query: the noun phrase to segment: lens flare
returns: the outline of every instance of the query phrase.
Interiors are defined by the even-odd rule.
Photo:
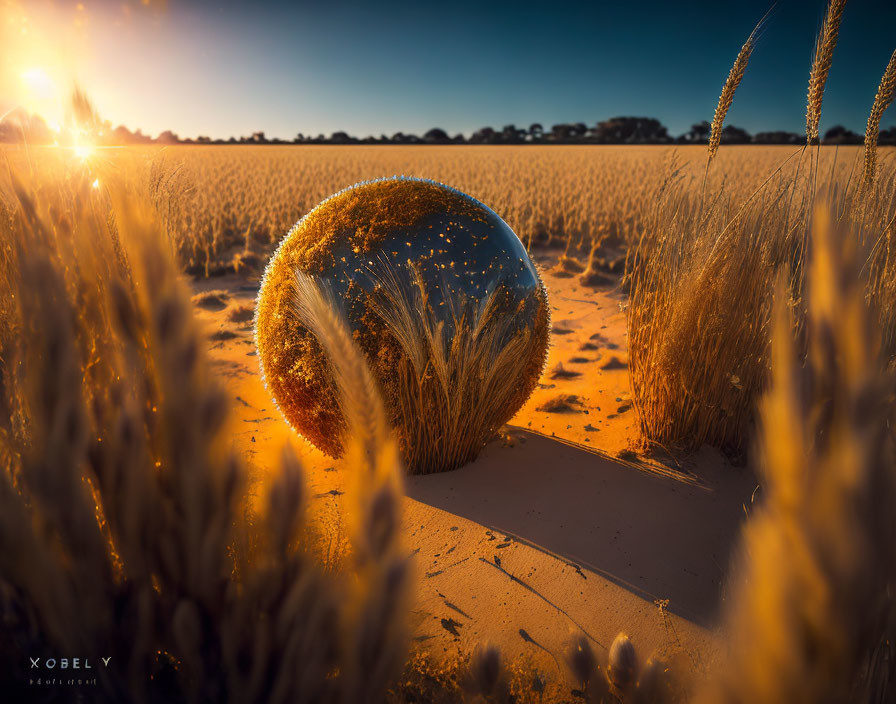
[[[73,152],[76,157],[82,160],[86,160],[92,155],[94,150],[93,147],[89,145],[78,144],[73,147]]]

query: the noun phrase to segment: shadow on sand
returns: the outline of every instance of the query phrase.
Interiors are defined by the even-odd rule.
[[[406,489],[411,498],[487,526],[588,569],[649,600],[669,599],[668,610],[701,625],[712,626],[717,620],[725,576],[747,506],[756,483],[748,469],[731,467],[720,460],[699,462],[689,475],[631,462],[623,462],[575,444],[514,428],[515,447],[492,443],[475,462],[453,472],[408,478]]]

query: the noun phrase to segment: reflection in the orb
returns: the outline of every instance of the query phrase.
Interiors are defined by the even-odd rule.
[[[308,328],[291,310],[295,272],[302,272],[333,293],[377,380],[409,472],[420,473],[449,470],[470,461],[526,400],[537,381],[545,359],[549,330],[546,292],[523,244],[496,213],[459,191],[425,180],[396,178],[359,184],[326,200],[298,223],[272,258],[261,287],[256,318],[256,337],[264,378],[282,412],[296,430],[327,453],[339,455],[343,425],[326,357]]]

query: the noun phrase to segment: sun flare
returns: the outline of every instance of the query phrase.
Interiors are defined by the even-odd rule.
[[[78,144],[73,147],[73,152],[76,157],[82,160],[86,160],[94,153],[94,149],[91,145]]]

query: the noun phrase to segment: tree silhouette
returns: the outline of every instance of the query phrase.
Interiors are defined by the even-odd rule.
[[[823,138],[823,144],[861,144],[863,140],[861,136],[842,125],[836,125],[825,132]]]
[[[746,144],[751,142],[751,135],[744,129],[731,125],[726,125],[721,132],[721,144]]]
[[[673,142],[684,144],[706,144],[711,131],[710,122],[704,121],[693,124],[689,131],[673,140],[659,120],[647,117],[617,116],[599,122],[590,129],[583,122],[554,124],[546,134],[542,123],[531,123],[527,130],[508,123],[499,132],[489,125],[478,129],[467,140],[462,133],[450,137],[446,130],[436,127],[427,130],[422,137],[401,132],[392,135],[368,136],[359,139],[343,131],[335,131],[328,137],[323,134],[312,136],[300,132],[290,141],[295,144],[516,144],[533,143],[574,144],[663,144]],[[267,138],[264,131],[257,131],[248,136],[213,139],[204,135],[191,139],[183,139],[171,130],[164,130],[155,140],[137,130],[133,133],[123,125],[115,127],[91,113],[97,142],[104,145],[125,145],[157,142],[161,144],[286,144],[290,142],[279,138]],[[16,108],[5,115],[0,122],[0,142],[37,144],[52,144],[61,137],[50,129],[39,115],[29,113],[21,108]],[[771,130],[758,133],[753,137],[744,129],[729,124],[722,130],[721,141],[727,144],[800,144],[805,137],[792,132]],[[827,144],[861,144],[863,137],[840,124],[826,131],[823,142]],[[880,145],[896,145],[896,126],[880,131],[879,141]]]
[[[575,132],[575,128],[573,125],[566,123],[559,123],[561,124],[556,124],[551,127],[550,137],[551,141],[558,143],[568,143],[574,139]]]
[[[806,140],[805,135],[800,135],[796,133],[784,131],[769,131],[767,132],[761,132],[754,135],[752,141],[756,144],[803,144]]]
[[[473,133],[469,141],[474,144],[494,144],[497,140],[497,134],[493,128],[489,127],[483,127]]]
[[[428,143],[443,144],[448,142],[449,140],[448,134],[443,130],[439,128],[432,128],[424,134],[423,140]]]
[[[667,128],[654,118],[622,116],[599,122],[592,131],[593,141],[603,144],[653,143],[665,143],[669,141]]]
[[[512,144],[518,144],[523,142],[527,133],[526,130],[518,129],[515,125],[511,124],[503,127],[500,137],[500,141],[503,143]]]
[[[698,123],[693,124],[688,132],[683,135],[681,141],[693,143],[708,143],[709,136],[711,132],[711,126],[709,122],[704,120]]]

